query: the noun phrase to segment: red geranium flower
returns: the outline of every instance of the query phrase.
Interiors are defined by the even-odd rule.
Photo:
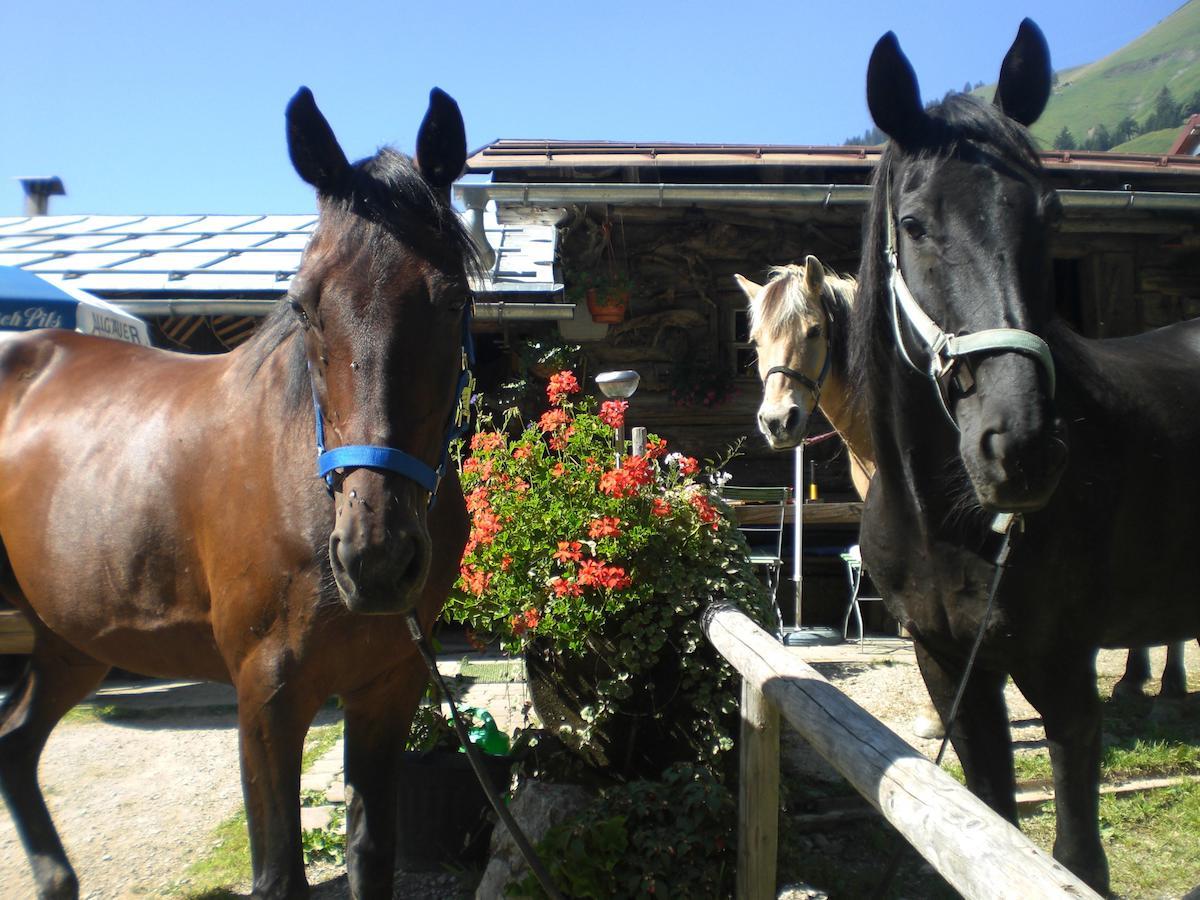
[[[563,563],[571,561],[577,561],[582,558],[581,545],[580,541],[559,541],[557,550],[551,557]]]
[[[570,370],[564,370],[551,376],[547,389],[547,395],[551,404],[557,406],[570,394],[579,393],[580,387],[575,376]]]
[[[658,517],[665,517],[670,515],[672,511],[671,503],[661,498],[654,498],[652,502],[652,514]]]
[[[603,422],[613,428],[620,428],[624,422],[624,415],[629,405],[626,400],[608,400],[602,403],[598,415]]]
[[[604,516],[592,520],[589,525],[589,536],[593,539],[600,539],[606,537],[619,537],[621,533],[619,526],[621,521],[619,517]]]

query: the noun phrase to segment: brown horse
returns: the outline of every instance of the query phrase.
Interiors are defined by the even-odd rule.
[[[248,343],[223,357],[191,357],[58,331],[31,332],[0,344],[0,456],[6,475],[0,490],[0,590],[32,623],[36,642],[26,670],[0,711],[0,782],[43,897],[76,897],[79,888],[36,781],[38,759],[52,727],[115,666],[161,677],[196,677],[232,683],[237,691],[241,763],[256,897],[297,897],[308,893],[301,853],[298,793],[303,739],[314,714],[332,694],[345,704],[349,882],[354,897],[391,897],[396,801],[395,761],[427,678],[400,614],[415,610],[428,629],[454,578],[468,527],[460,489],[452,471],[439,488],[353,459],[323,480],[316,477],[316,429],[322,424],[331,447],[376,443],[430,471],[439,467],[457,400],[470,295],[466,275],[475,253],[449,202],[449,187],[465,163],[465,135],[457,104],[436,88],[418,137],[416,161],[387,149],[351,166],[306,88],[287,107],[287,135],[294,168],[317,192],[321,216],[287,298]]]

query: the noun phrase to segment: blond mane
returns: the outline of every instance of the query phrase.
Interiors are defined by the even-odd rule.
[[[763,288],[756,302],[750,304],[750,331],[752,339],[778,340],[783,335],[794,332],[799,324],[806,318],[824,319],[824,313],[817,298],[809,298],[805,291],[804,265],[789,264],[770,268],[770,279]],[[857,282],[854,278],[838,274],[826,268],[823,289],[831,310],[849,310],[853,305],[857,290]]]

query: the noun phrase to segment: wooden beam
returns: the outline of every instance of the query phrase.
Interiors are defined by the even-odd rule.
[[[26,618],[19,610],[0,610],[0,654],[27,654],[32,652],[33,646],[33,631]]]
[[[758,687],[789,723],[886,818],[943,877],[966,898],[1059,897],[1090,898],[1099,896],[963,787],[866,712],[731,604],[716,601],[705,611],[704,628],[710,641],[746,682]]]

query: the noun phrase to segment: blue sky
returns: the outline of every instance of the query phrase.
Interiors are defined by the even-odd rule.
[[[1047,33],[1055,69],[1092,61],[1127,43],[1179,7],[1181,0],[1028,0],[1024,4],[877,0],[849,2],[526,2],[307,2],[96,0],[4,0],[0,13],[5,49],[0,75],[0,215],[20,213],[21,191],[10,176],[56,174],[64,179],[69,196],[56,199],[52,211],[66,213],[286,213],[312,210],[312,192],[292,173],[284,144],[283,107],[300,84],[309,85],[351,159],[361,157],[387,142],[409,152],[432,85],[439,85],[460,101],[472,150],[500,137],[754,143],[837,144],[870,125],[863,94],[866,62],[874,42],[888,29],[896,31],[928,98],[973,81],[993,81],[1022,16],[1031,16]]]

